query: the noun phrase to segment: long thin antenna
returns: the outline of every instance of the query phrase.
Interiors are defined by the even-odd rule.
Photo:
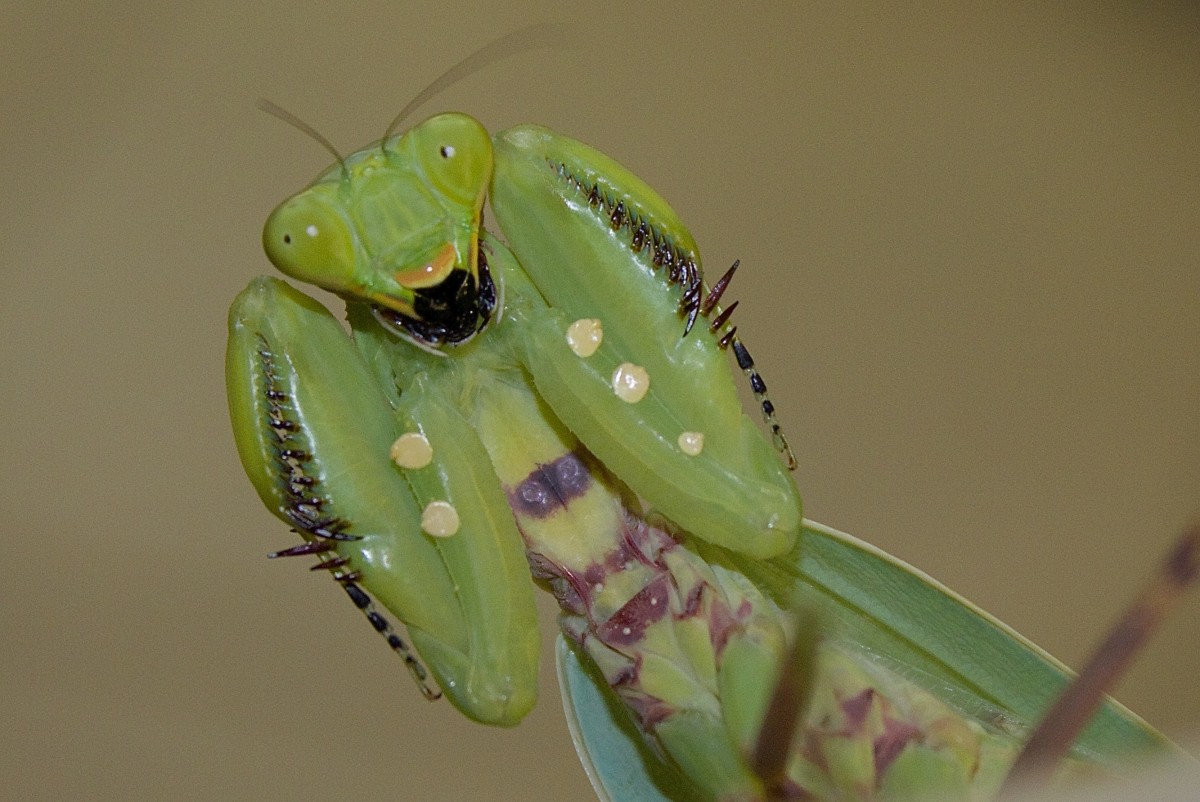
[[[256,104],[259,109],[277,118],[304,133],[320,144],[333,155],[341,167],[343,174],[348,171],[343,157],[333,144],[313,127],[290,112],[269,100],[260,98]]]
[[[570,31],[567,25],[555,23],[540,23],[521,28],[495,40],[467,56],[434,80],[413,98],[396,116],[386,130],[381,143],[381,147],[410,113],[435,95],[464,78],[491,64],[514,55],[535,49],[559,46]]]

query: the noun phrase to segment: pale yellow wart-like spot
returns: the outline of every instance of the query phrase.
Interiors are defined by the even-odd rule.
[[[457,512],[453,505],[445,501],[435,501],[428,504],[423,510],[421,522],[422,529],[428,534],[435,537],[448,537],[457,533],[460,525],[460,520]]]
[[[631,363],[621,363],[614,372],[612,378],[612,384],[615,394],[622,400],[628,403],[635,403],[641,400],[647,394],[650,384],[650,378],[645,368]]]
[[[390,451],[390,457],[400,468],[411,469],[418,469],[429,465],[432,459],[433,451],[430,443],[424,435],[418,432],[410,432],[402,435],[392,444]]]
[[[600,319],[578,319],[567,328],[566,339],[569,346],[576,355],[582,358],[587,358],[596,352],[603,340],[603,329]]]
[[[703,448],[704,442],[704,434],[701,432],[685,431],[680,434],[677,440],[677,444],[682,452],[690,456],[696,456],[700,454]]]

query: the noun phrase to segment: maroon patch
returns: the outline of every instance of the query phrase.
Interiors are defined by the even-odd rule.
[[[597,627],[597,634],[603,642],[612,646],[628,646],[641,640],[647,627],[662,618],[666,614],[668,606],[669,580],[666,576],[659,576],[635,595],[603,624]]]
[[[594,586],[602,584],[607,577],[604,567],[596,564],[592,564],[587,567],[583,574],[583,578],[589,585]]]
[[[626,704],[638,719],[643,730],[647,732],[678,709],[660,699],[647,693],[640,689],[640,676],[642,656],[638,655],[634,662],[609,679],[609,684]]]
[[[621,539],[615,548],[605,554],[602,569],[609,574],[618,574],[627,569],[633,564],[652,565],[651,561],[647,560],[643,554],[637,547],[637,543],[631,536],[631,531],[627,528],[622,533]]]
[[[710,638],[715,654],[720,658],[728,642],[738,627],[738,622],[733,615],[725,598],[721,596],[713,600],[709,605],[709,626]]]
[[[691,588],[684,603],[683,611],[675,617],[679,620],[695,617],[699,611],[706,586],[703,582],[699,582]]]
[[[900,754],[909,742],[917,740],[921,737],[921,731],[909,723],[885,717],[884,724],[884,733],[875,739],[873,746],[874,763],[877,777],[882,777],[890,765]]]
[[[874,689],[867,688],[854,696],[840,701],[842,711],[846,718],[845,726],[842,734],[852,737],[857,737],[860,733],[872,704],[875,693]]]
[[[636,689],[640,678],[640,674],[642,657],[639,655],[634,662],[618,670],[609,680],[610,686],[614,689]]]
[[[648,694],[625,687],[618,687],[616,691],[640,722],[641,729],[647,732],[652,732],[654,727],[673,713],[678,712],[678,708]]]

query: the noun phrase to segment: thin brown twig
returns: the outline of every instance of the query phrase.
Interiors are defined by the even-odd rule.
[[[792,646],[782,666],[749,760],[750,768],[762,781],[770,799],[782,798],[781,792],[787,781],[787,767],[798,724],[808,704],[813,684],[815,655],[819,636],[819,624],[816,615],[804,614],[797,621]]]
[[[1100,706],[1104,697],[1124,674],[1159,625],[1175,608],[1186,591],[1200,576],[1200,523],[1195,523],[1184,531],[1156,572],[1106,636],[1078,676],[1059,697],[1046,714],[1018,756],[1001,789],[1001,797],[1011,796],[1016,789],[1024,792],[1044,786],[1053,774],[1056,767]]]

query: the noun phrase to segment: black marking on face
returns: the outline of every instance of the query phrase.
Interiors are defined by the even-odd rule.
[[[538,519],[549,517],[567,506],[571,500],[585,494],[593,481],[586,465],[579,455],[571,452],[553,461],[536,467],[524,480],[508,493],[510,505],[515,513]]]
[[[453,269],[444,280],[433,286],[415,290],[414,314],[410,315],[375,305],[372,310],[384,323],[416,340],[431,346],[456,345],[464,343],[486,327],[491,320],[497,305],[497,290],[483,250],[478,249],[478,285],[470,272],[461,268]]]

